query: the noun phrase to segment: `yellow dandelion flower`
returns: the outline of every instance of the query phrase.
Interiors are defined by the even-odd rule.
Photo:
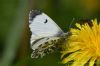
[[[98,24],[96,19],[94,20],[92,20],[93,26],[89,26],[88,23],[86,23],[82,25],[81,25],[77,23],[76,24],[77,29],[73,28],[70,29],[70,31],[72,34],[73,35],[69,36],[68,41],[67,40],[66,44],[63,45],[63,50],[62,53],[61,51],[62,55],[61,57],[63,58],[62,63],[65,63],[63,64],[70,62],[68,61],[73,61],[71,65],[72,66],[83,66],[87,63],[90,65],[88,66],[93,66],[96,61],[100,60],[100,23]]]

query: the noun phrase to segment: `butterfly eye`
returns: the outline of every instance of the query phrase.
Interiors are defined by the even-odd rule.
[[[48,22],[47,18],[44,23],[46,24]]]

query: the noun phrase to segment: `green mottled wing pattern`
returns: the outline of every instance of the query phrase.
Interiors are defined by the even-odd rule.
[[[42,59],[42,57],[55,51],[56,50],[60,50],[61,48],[60,47],[61,43],[62,45],[65,40],[65,38],[63,37],[51,37],[49,41],[45,42],[45,43],[40,45],[37,49],[35,49],[31,55],[32,58],[36,58],[41,57]]]

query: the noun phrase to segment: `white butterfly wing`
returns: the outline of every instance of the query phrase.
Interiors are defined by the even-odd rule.
[[[29,26],[32,33],[31,39],[31,43],[35,41],[34,40],[44,37],[53,36],[57,36],[63,33],[64,33],[58,25],[49,17],[44,13],[43,13],[39,11],[35,11],[37,10],[33,11],[30,11],[29,18],[29,24],[30,22]]]

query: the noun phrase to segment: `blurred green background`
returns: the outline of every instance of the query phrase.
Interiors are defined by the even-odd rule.
[[[76,21],[82,19],[89,19],[100,18],[100,0],[7,0],[0,0],[0,66],[42,66],[66,66],[65,64],[61,64],[60,61],[61,61],[60,56],[61,54],[58,52],[57,51],[53,53],[42,58],[36,59],[31,59],[30,55],[32,51],[32,48],[31,50],[29,42],[30,40],[30,33],[28,25],[28,15],[30,10],[42,10],[40,11],[44,12],[54,20],[65,32],[67,32],[72,21]],[[74,17],[74,20],[73,19]]]

